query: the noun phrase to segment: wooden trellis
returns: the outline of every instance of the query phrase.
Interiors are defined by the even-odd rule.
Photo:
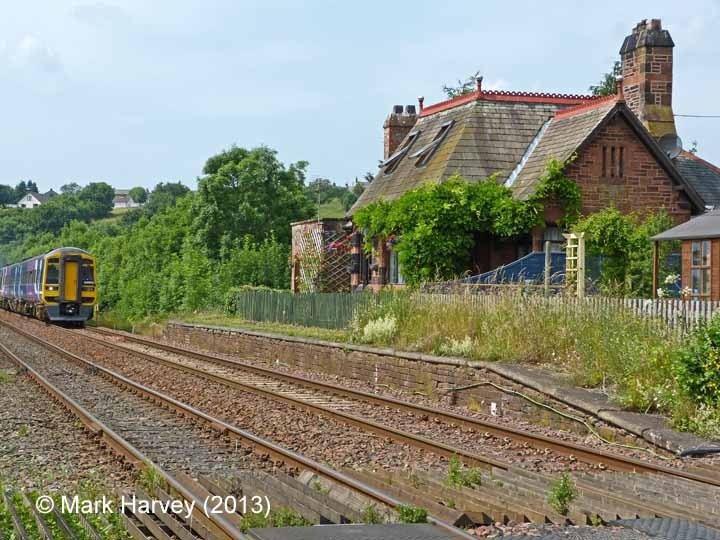
[[[315,226],[299,227],[293,230],[293,242],[296,261],[297,283],[297,292],[340,292],[349,291],[350,283],[348,269],[350,263],[349,240],[346,232],[339,230],[326,229],[319,223]]]
[[[581,298],[585,296],[585,245],[584,232],[577,233],[563,234],[567,241],[566,250],[566,283],[569,289],[574,284],[576,284],[577,290],[577,297]]]

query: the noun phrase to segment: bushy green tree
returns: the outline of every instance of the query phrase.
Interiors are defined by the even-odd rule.
[[[136,203],[143,204],[147,202],[148,196],[148,192],[146,188],[142,187],[135,187],[129,190],[129,195]]]
[[[0,206],[6,206],[4,205],[14,204],[17,202],[16,195],[16,191],[11,186],[5,185],[0,185]]]
[[[188,187],[179,182],[170,182],[162,183],[157,184],[148,197],[147,202],[143,208],[143,214],[150,216],[167,208],[175,205],[178,200],[186,195],[190,191]]]
[[[303,191],[307,162],[294,163],[287,167],[278,160],[275,151],[263,146],[250,150],[235,147],[209,159],[204,169],[207,174],[198,181],[198,196],[195,201],[195,222],[197,245],[203,247],[211,257],[218,257],[221,251],[247,236],[260,242],[274,232],[279,242],[290,243],[290,222],[307,218],[313,214],[312,204]]]
[[[600,96],[605,96],[617,94],[617,78],[622,75],[622,67],[620,61],[615,61],[610,72],[605,73],[602,80],[596,85],[591,85],[589,88],[593,95]]]
[[[78,192],[77,196],[79,200],[87,204],[90,219],[98,219],[106,216],[113,210],[113,201],[115,194],[114,188],[108,184],[103,182],[88,183],[88,185]]]

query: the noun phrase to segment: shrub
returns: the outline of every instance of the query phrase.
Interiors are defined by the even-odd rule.
[[[471,357],[475,346],[474,342],[470,336],[465,336],[465,338],[461,340],[451,338],[445,343],[441,344],[438,350],[438,355],[448,356]]]
[[[455,488],[479,486],[482,482],[482,472],[476,468],[464,468],[457,457],[453,455],[450,459],[446,481],[447,485]]]
[[[672,367],[677,383],[684,393],[693,400],[706,405],[715,405],[720,404],[720,317],[714,316],[709,323],[701,324],[689,337],[685,345],[679,348],[675,354]]]
[[[567,515],[570,503],[577,497],[577,491],[574,482],[568,473],[563,473],[557,481],[552,484],[547,500],[551,507],[561,515]]]
[[[383,343],[388,341],[394,337],[397,331],[397,322],[396,317],[388,316],[381,318],[368,321],[364,327],[363,332],[362,341],[369,343],[379,342]]]
[[[684,431],[689,431],[708,438],[716,439],[720,439],[720,407],[714,407],[706,404],[702,404],[686,416],[679,418],[674,422],[673,426]]]
[[[428,513],[426,509],[410,505],[399,505],[396,509],[399,515],[399,519],[401,523],[411,524],[420,523],[426,523]]]

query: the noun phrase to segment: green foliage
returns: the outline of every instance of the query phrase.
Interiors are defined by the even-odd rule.
[[[130,189],[128,194],[136,203],[143,204],[148,201],[148,192],[146,188],[140,187],[135,187]]]
[[[142,208],[128,211],[119,218],[97,220],[105,217],[112,206],[113,189],[102,183],[91,184],[79,191],[73,186],[37,209],[0,209],[0,263],[6,263],[42,253],[59,246],[77,246],[97,256],[99,299],[103,311],[111,309],[115,316],[133,321],[172,312],[222,308],[228,290],[239,285],[263,286],[278,289],[288,289],[290,279],[289,221],[307,214],[298,214],[292,209],[307,203],[302,191],[302,164],[286,167],[277,161],[274,151],[264,148],[250,151],[235,148],[209,159],[205,169],[209,175],[200,180],[201,190],[196,194],[180,183],[159,183]],[[219,239],[216,249],[205,249],[204,239],[208,234]],[[236,185],[223,187],[219,179],[231,177]],[[275,234],[273,226],[279,227],[280,235]]]
[[[396,509],[399,515],[399,519],[401,523],[411,524],[422,523],[426,523],[428,514],[427,510],[423,508],[411,505],[400,505],[396,507]]]
[[[458,456],[451,456],[449,463],[448,472],[446,480],[446,484],[451,487],[457,488],[466,487],[472,487],[481,485],[482,479],[482,472],[476,468],[464,468],[457,457]]]
[[[312,204],[303,191],[306,162],[298,162],[286,168],[277,158],[275,151],[265,147],[248,150],[235,147],[209,159],[204,170],[208,173],[198,181],[198,194],[194,201],[195,249],[201,249],[211,257],[218,257],[224,250],[231,249],[239,241],[248,236],[254,241],[261,241],[274,232],[279,242],[286,244],[290,243],[290,223],[310,217],[313,213]]]
[[[577,232],[585,231],[586,235],[586,247],[588,254],[602,256],[603,260],[600,285],[607,291],[648,296],[652,293],[652,279],[653,247],[651,237],[673,226],[673,220],[663,212],[650,216],[638,214],[624,215],[614,208],[607,208],[581,220],[573,229]],[[660,260],[665,261],[667,253],[674,248],[671,242],[661,244]]]
[[[588,89],[593,95],[602,96],[615,95],[617,92],[617,77],[622,75],[622,67],[620,61],[615,61],[611,71],[603,75],[603,79],[596,85],[591,85]]]
[[[468,266],[475,231],[486,231],[505,236],[511,236],[529,230],[539,220],[535,209],[521,202],[513,200],[510,190],[499,184],[492,178],[476,183],[469,183],[456,176],[444,182],[429,184],[408,192],[393,202],[380,201],[360,209],[354,216],[355,224],[365,232],[366,249],[370,249],[374,240],[387,237],[391,234],[402,234],[395,247],[398,252],[404,275],[408,283],[414,285],[424,281],[450,278],[462,273]]]
[[[547,164],[536,193],[529,199],[530,204],[542,205],[543,203],[556,201],[561,204],[562,214],[557,225],[568,227],[576,223],[580,216],[581,202],[581,195],[580,188],[564,174],[564,168],[575,160],[575,155],[563,163],[552,158]]]
[[[513,198],[511,190],[501,185],[492,177],[478,183],[468,183],[457,175],[443,182],[428,184],[408,192],[392,202],[381,200],[364,207],[354,215],[354,222],[365,234],[365,250],[370,251],[375,241],[397,234],[399,240],[395,245],[406,281],[412,285],[438,279],[449,279],[463,273],[468,267],[476,233],[485,232],[506,238],[529,233],[532,228],[543,223],[543,203],[556,200],[562,207],[563,213],[559,225],[570,225],[578,219],[580,205],[580,193],[578,187],[562,173],[564,164],[552,159],[548,164],[535,195],[524,202]]]
[[[379,524],[383,522],[382,517],[375,504],[368,502],[364,505],[363,514],[363,523],[370,525],[375,524]]]
[[[291,508],[283,507],[279,507],[271,512],[271,520],[274,527],[300,527],[313,525],[312,523],[304,518],[297,512]]]
[[[142,209],[142,213],[137,211],[140,215],[151,216],[168,208],[175,206],[179,200],[183,199],[190,191],[188,187],[179,182],[171,183],[173,182],[164,183],[158,183],[148,196],[147,202]]]
[[[563,473],[552,485],[548,496],[547,501],[555,511],[562,515],[567,515],[571,502],[576,499],[578,494],[574,482],[568,473]]]
[[[474,73],[467,77],[464,81],[460,80],[457,80],[456,86],[451,86],[443,85],[442,88],[448,99],[452,99],[472,92],[476,89],[477,84],[477,80],[481,72],[477,71]]]
[[[709,323],[700,324],[682,347],[678,349],[673,359],[673,370],[677,383],[687,396],[691,396],[699,403],[715,407],[720,406],[720,316],[714,316]]]

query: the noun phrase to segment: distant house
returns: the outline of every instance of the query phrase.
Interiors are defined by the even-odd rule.
[[[52,189],[43,194],[34,192],[28,192],[14,205],[9,205],[18,208],[33,208],[38,207],[57,195]]]
[[[141,206],[141,204],[137,202],[130,196],[129,191],[131,190],[115,189],[115,195],[113,201],[113,209],[133,208],[137,208]]]

